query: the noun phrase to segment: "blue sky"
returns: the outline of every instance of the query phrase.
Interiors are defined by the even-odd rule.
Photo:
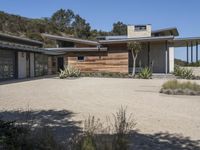
[[[155,29],[170,27],[177,27],[179,31],[181,37],[200,36],[200,0],[122,0],[124,1],[116,0],[0,0],[0,10],[10,13],[21,15],[27,17],[34,18],[51,17],[52,13],[61,8],[66,9],[72,9],[75,13],[79,14],[88,21],[93,28],[108,31],[112,30],[112,24],[118,21],[122,21],[127,24],[152,24],[154,30]],[[177,58],[181,58],[183,59],[186,57],[184,49],[177,49],[175,54]]]

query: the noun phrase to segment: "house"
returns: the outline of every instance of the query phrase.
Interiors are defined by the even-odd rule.
[[[55,36],[56,35],[42,34],[47,38],[57,41],[57,48],[51,48],[45,49],[54,52],[59,52],[64,54],[57,57],[58,61],[57,67],[62,69],[66,65],[70,65],[74,66],[78,68],[83,72],[112,72],[131,73],[133,65],[131,52],[127,48],[127,43],[131,41],[137,41],[141,43],[143,48],[139,55],[137,59],[136,65],[138,69],[146,66],[152,68],[153,73],[170,73],[174,71],[174,47],[187,47],[187,61],[189,61],[189,47],[191,47],[191,62],[193,62],[193,49],[196,45],[196,61],[198,61],[198,46],[200,42],[200,37],[192,38],[177,38],[179,35],[177,28],[169,28],[152,31],[152,28],[150,24],[145,25],[128,25],[127,30],[127,35],[119,36],[109,36],[97,37],[97,41],[92,41],[74,38],[73,37]]]
[[[56,41],[58,47],[52,48],[45,48],[41,42],[5,34],[0,34],[0,80],[5,80],[9,79],[22,78],[35,77],[50,74],[54,74],[67,65],[71,65],[77,67],[83,72],[113,72],[130,73],[133,66],[131,53],[127,48],[127,43],[131,41],[137,41],[141,43],[143,48],[137,59],[136,66],[138,70],[141,68],[146,66],[152,68],[153,73],[169,73],[173,72],[174,66],[174,47],[186,47],[187,49],[186,53],[188,63],[189,61],[189,53],[191,57],[190,61],[193,62],[194,60],[193,56],[194,46],[196,47],[196,54],[198,54],[198,46],[200,42],[200,37],[186,38],[177,38],[179,35],[177,28],[170,28],[153,31],[151,25],[147,24],[148,25],[128,25],[127,30],[127,35],[119,36],[108,36],[98,37],[95,41],[76,38],[68,36],[59,36],[47,34],[43,34],[44,37]],[[196,55],[196,61],[199,61],[198,55]]]
[[[27,39],[15,36],[0,33],[0,81],[3,80],[21,78],[25,78],[39,76],[48,74],[48,60],[49,56],[46,52],[46,50],[42,48],[44,44],[38,41]]]

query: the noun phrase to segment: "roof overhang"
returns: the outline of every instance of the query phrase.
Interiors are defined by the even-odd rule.
[[[71,47],[68,47],[64,48],[47,48],[45,49],[47,54],[48,52],[49,54],[52,53],[56,54],[56,52],[59,56],[59,54],[63,54],[71,52],[107,52],[107,48],[101,47],[87,47],[81,48]]]
[[[143,42],[152,42],[165,41],[169,41],[174,39],[174,36],[161,36],[157,37],[150,37],[134,38],[127,38],[123,39],[109,40],[99,40],[99,43],[102,44],[119,44],[126,43],[134,41]]]
[[[38,41],[25,38],[15,36],[6,34],[0,33],[0,40],[2,41],[16,43],[26,45],[35,46],[42,47],[43,45],[43,43]]]
[[[152,31],[152,35],[159,34],[165,36],[163,35],[168,36],[172,35],[175,36],[179,36],[179,33],[176,27],[171,27],[173,28],[168,28],[156,30]]]
[[[200,43],[200,37],[189,37],[187,38],[176,38],[171,41],[170,41],[172,46],[177,47],[185,47],[193,45],[193,46],[197,44],[199,45]]]
[[[100,44],[96,41],[86,40],[85,40],[77,38],[64,36],[59,36],[47,34],[43,34],[43,36],[47,37],[47,38],[59,41],[66,41],[76,43],[85,44],[93,46],[96,46]]]
[[[0,41],[0,48],[14,50],[23,51],[34,52],[43,53],[44,49],[43,48],[39,48],[37,47],[24,45],[13,43],[6,42],[2,41]]]

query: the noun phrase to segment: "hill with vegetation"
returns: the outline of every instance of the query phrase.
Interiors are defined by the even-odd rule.
[[[67,10],[61,9],[53,13],[51,17],[47,18],[47,17],[37,19],[33,19],[24,17],[17,15],[10,14],[0,11],[0,32],[19,36],[41,41],[44,42],[46,47],[56,46],[54,42],[44,38],[40,35],[43,33],[47,33],[55,35],[70,35],[79,38],[95,40],[97,36],[112,35],[125,35],[127,26],[122,22],[119,21],[113,24],[113,28],[112,31],[108,32],[103,31],[94,29],[92,29],[89,23],[83,18],[78,14],[76,14],[71,10]]]

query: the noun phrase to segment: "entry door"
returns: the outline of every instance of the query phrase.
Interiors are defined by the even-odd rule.
[[[64,68],[64,58],[62,57],[58,57],[57,60],[57,71],[60,72],[60,68],[62,71]]]

